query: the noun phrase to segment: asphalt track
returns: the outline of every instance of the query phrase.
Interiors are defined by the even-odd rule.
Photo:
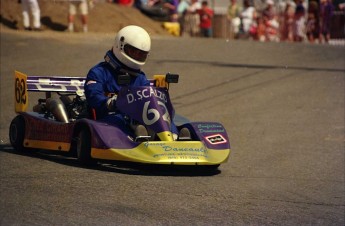
[[[196,39],[153,38],[153,49],[145,69],[148,75],[170,72],[180,74],[180,83],[171,86],[171,96],[177,112],[195,121],[217,121],[223,123],[230,135],[232,152],[228,163],[221,165],[219,170],[211,173],[179,170],[160,169],[105,163],[95,168],[83,168],[72,158],[44,152],[21,154],[13,150],[8,143],[8,126],[14,115],[13,73],[15,69],[33,75],[54,75],[85,76],[89,68],[102,59],[105,51],[112,46],[113,34],[98,35],[94,34],[29,33],[1,31],[1,79],[0,216],[0,225],[345,225],[344,152],[344,130],[345,48],[341,47],[316,45]]]

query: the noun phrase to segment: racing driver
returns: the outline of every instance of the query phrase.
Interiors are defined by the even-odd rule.
[[[115,124],[128,134],[130,132],[129,128],[133,129],[137,138],[148,136],[146,128],[142,125],[134,125],[129,123],[121,113],[107,114],[110,112],[116,112],[116,101],[117,95],[121,87],[117,82],[117,76],[128,73],[130,75],[131,79],[129,86],[149,86],[150,84],[141,68],[145,63],[151,47],[151,39],[148,33],[143,28],[134,25],[130,25],[123,28],[115,35],[115,42],[111,50],[107,51],[104,57],[105,61],[99,63],[89,70],[84,87],[86,98],[89,106],[95,110],[97,120],[101,120],[110,123]],[[172,129],[173,135],[178,133],[176,126],[173,124]],[[107,96],[104,94],[113,94],[113,96]]]

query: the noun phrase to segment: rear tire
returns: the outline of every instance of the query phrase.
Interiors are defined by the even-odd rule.
[[[81,164],[87,166],[93,166],[97,164],[96,160],[91,157],[91,135],[89,130],[85,128],[83,128],[79,133],[77,139],[77,149],[76,147],[77,153],[77,157]]]
[[[29,149],[24,147],[25,127],[25,120],[22,115],[17,115],[11,122],[9,130],[9,137],[11,145],[18,151],[23,152],[27,151]]]

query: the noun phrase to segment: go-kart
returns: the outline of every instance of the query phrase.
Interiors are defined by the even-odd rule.
[[[99,121],[87,104],[83,88],[85,78],[79,77],[58,77],[28,76],[16,70],[15,75],[15,110],[18,114],[10,123],[9,134],[11,145],[19,151],[26,151],[36,149],[75,153],[78,160],[83,164],[88,165],[95,164],[99,161],[106,160],[120,161],[149,164],[160,164],[205,166],[211,168],[216,168],[221,164],[227,161],[230,153],[230,144],[226,129],[218,122],[191,122],[185,118],[175,114],[169,95],[169,84],[178,82],[178,75],[170,74],[163,76],[155,76],[150,81],[150,86],[142,87],[128,87],[129,75],[120,76],[118,81],[123,87],[118,94],[116,103],[117,107],[128,120],[143,125],[150,131],[149,135],[137,140],[133,133],[124,130],[115,125]],[[32,112],[27,111],[29,99],[28,92],[45,92],[45,98],[39,99]],[[190,136],[186,139],[175,138],[171,131],[172,119],[176,125],[177,129],[187,128],[190,132]]]

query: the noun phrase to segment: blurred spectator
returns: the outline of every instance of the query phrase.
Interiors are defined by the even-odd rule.
[[[38,3],[37,0],[21,0],[22,9],[23,21],[24,29],[27,30],[31,30],[30,21],[30,16],[29,12],[31,11],[31,12],[33,19],[33,23],[32,23],[34,32],[35,31],[39,31],[41,30],[40,13],[40,8]]]
[[[200,9],[197,11],[200,17],[200,33],[202,37],[213,37],[212,25],[212,21],[213,17],[214,14],[212,9],[208,7],[208,1],[204,0],[202,3],[201,9]]]
[[[169,13],[169,18],[171,22],[177,22],[178,20],[178,15],[177,10],[179,2],[179,0],[165,0],[163,6],[164,8],[168,9]]]
[[[276,13],[274,6],[274,1],[272,0],[267,0],[266,3],[266,7],[263,11],[262,15],[264,24],[265,24],[265,32],[266,40],[269,41],[279,41],[279,25]]]
[[[199,28],[200,20],[199,16],[197,13],[197,9],[198,11],[201,7],[200,1],[199,3],[198,0],[191,0],[191,3],[187,9],[185,14],[184,27],[185,33],[186,33],[193,37],[196,36],[198,36],[199,32]]]
[[[160,3],[161,0],[147,0],[147,5],[149,6],[153,6]]]
[[[178,5],[177,11],[178,15],[178,20],[180,27],[180,36],[183,36],[185,23],[185,17],[187,10],[189,6],[189,4],[187,0],[180,0],[180,1]]]
[[[247,38],[249,37],[249,31],[252,26],[255,25],[256,17],[256,9],[250,4],[250,0],[244,0],[243,6],[245,6],[240,14],[241,21],[240,30],[240,36]]]
[[[282,41],[287,41],[292,42],[294,39],[294,32],[293,34],[294,28],[294,20],[295,8],[292,2],[288,1],[286,4],[282,17],[282,21],[281,38]]]
[[[135,8],[140,9],[142,5],[146,5],[147,4],[147,0],[134,0],[134,6]]]
[[[177,14],[178,0],[150,0],[145,4],[141,4],[140,8],[139,8],[142,13],[152,18],[153,19],[160,21],[177,21]]]
[[[263,17],[259,16],[256,19],[256,24],[252,26],[251,30],[251,34],[254,40],[257,40],[263,42],[267,40],[266,35],[266,28]]]
[[[241,7],[237,2],[237,0],[230,0],[230,5],[228,6],[227,17],[230,27],[229,34],[229,38],[232,39],[237,38],[239,32],[239,28],[241,23],[240,15],[241,11]]]
[[[338,5],[338,6],[340,10],[345,10],[345,2],[341,3]]]
[[[345,12],[345,1],[343,2],[338,4],[338,8],[343,11]]]
[[[320,11],[320,42],[321,44],[324,40],[327,44],[329,42],[330,38],[330,33],[331,19],[333,15],[334,9],[334,7],[331,0],[321,0]]]
[[[133,0],[117,0],[117,2],[119,5],[131,7],[133,6],[135,1]]]
[[[309,4],[308,10],[308,14],[306,26],[306,34],[308,39],[310,43],[314,43],[316,39],[320,38],[319,37],[319,10],[318,3],[315,1],[310,1]]]
[[[266,0],[266,6],[262,13],[263,18],[267,20],[271,20],[275,19],[276,15],[276,13],[274,7],[274,1],[272,0]]]
[[[68,31],[73,32],[74,30],[75,15],[76,15],[78,10],[81,15],[81,20],[83,28],[83,32],[88,32],[88,27],[87,23],[88,17],[88,4],[87,0],[69,0],[69,6],[68,25]]]
[[[132,7],[132,6],[138,8],[139,8],[143,5],[146,5],[148,1],[149,0],[106,0],[106,2],[111,3],[116,3],[120,5]],[[101,0],[97,0],[99,1]]]
[[[345,2],[341,3],[338,5],[338,6],[341,11],[342,9],[345,16]],[[343,34],[345,34],[345,26],[344,27],[343,33],[344,32]]]
[[[303,0],[297,0],[297,3],[294,18],[294,41],[299,42],[300,42],[304,41],[305,37],[305,9],[303,4]]]

